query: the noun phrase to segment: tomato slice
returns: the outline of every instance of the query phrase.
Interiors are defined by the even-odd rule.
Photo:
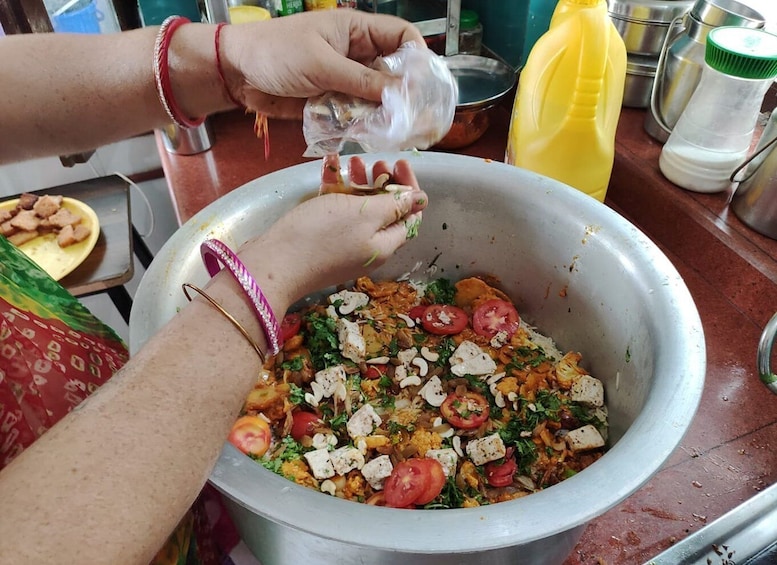
[[[314,413],[306,411],[298,411],[293,414],[293,421],[291,431],[290,433],[294,440],[299,442],[304,435],[313,436],[313,430],[322,422],[320,417]]]
[[[285,314],[280,326],[282,338],[284,342],[287,341],[299,333],[302,319],[300,314],[296,312]]]
[[[371,379],[379,379],[387,374],[388,366],[387,364],[369,364],[365,373],[364,374],[364,378]]]
[[[258,416],[245,415],[239,418],[234,424],[228,437],[228,441],[244,453],[256,456],[261,456],[265,454],[270,447],[271,439],[271,431],[268,422]]]
[[[427,305],[420,304],[410,309],[408,315],[412,320],[416,321],[421,319],[423,315],[427,308]]]
[[[498,299],[493,299],[485,302],[478,306],[473,313],[473,329],[478,334],[490,338],[495,336],[498,332],[503,331],[510,337],[515,333],[520,324],[519,314],[513,305],[509,302]]]
[[[514,447],[508,447],[505,456],[503,463],[490,462],[485,465],[485,471],[487,480],[490,485],[494,487],[504,487],[512,484],[514,475],[517,469],[517,464],[513,456]]]
[[[427,488],[418,496],[414,503],[418,505],[424,505],[430,503],[441,493],[447,479],[441,463],[435,459],[431,458],[424,458],[420,459],[410,459],[409,462],[414,465],[421,466],[423,470],[429,477]]]
[[[414,503],[422,494],[426,493],[429,486],[430,476],[423,466],[411,463],[412,459],[400,462],[394,467],[391,474],[386,480],[384,484],[384,492],[385,502],[387,506],[397,508],[403,508]]]
[[[490,408],[487,399],[481,394],[471,391],[467,391],[462,394],[450,393],[445,399],[440,407],[440,412],[447,422],[456,427],[462,429],[473,429],[478,427],[489,418]]]
[[[421,318],[421,323],[424,329],[428,332],[437,335],[450,335],[460,333],[467,326],[468,318],[466,312],[462,309],[455,306],[444,304],[434,304],[427,306]]]

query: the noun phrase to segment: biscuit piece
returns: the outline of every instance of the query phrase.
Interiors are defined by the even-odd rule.
[[[36,231],[18,231],[11,235],[7,237],[8,241],[14,245],[19,246],[29,241],[38,237],[39,233]]]
[[[17,207],[23,210],[32,210],[33,206],[39,197],[37,195],[29,193],[21,193]]]
[[[40,218],[38,218],[33,210],[21,210],[15,217],[10,220],[10,225],[22,231],[35,231],[39,228],[40,222]]]
[[[81,221],[81,216],[73,213],[69,210],[65,208],[60,208],[58,211],[47,218],[49,225],[55,228],[63,228],[67,225],[75,225]]]
[[[57,212],[61,206],[63,198],[61,195],[54,196],[48,195],[44,195],[37,200],[33,206],[33,209],[40,218],[47,218]]]

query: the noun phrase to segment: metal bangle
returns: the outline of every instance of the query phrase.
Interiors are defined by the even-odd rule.
[[[219,303],[200,288],[190,283],[182,283],[182,289],[188,301],[192,302],[192,298],[186,289],[190,289],[196,292],[205,299],[225,317],[230,321],[235,328],[239,330],[244,337],[250,344],[256,352],[264,366],[265,362],[265,355],[258,344],[251,336],[247,330],[237,321],[237,319],[224,309]]]

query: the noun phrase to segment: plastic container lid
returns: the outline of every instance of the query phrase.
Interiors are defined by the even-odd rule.
[[[267,9],[257,6],[242,5],[229,7],[230,22],[233,24],[247,23],[251,22],[268,20],[272,18],[271,14]]]
[[[777,35],[758,29],[728,26],[715,28],[709,32],[706,43],[705,62],[711,67],[723,73],[733,76],[749,79],[768,79],[777,76]]]
[[[479,21],[479,17],[477,13],[472,10],[464,9],[460,11],[460,30],[467,30],[472,29],[478,25]]]

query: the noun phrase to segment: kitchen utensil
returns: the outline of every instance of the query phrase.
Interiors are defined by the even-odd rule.
[[[57,242],[57,235],[52,232],[41,235],[18,246],[21,251],[36,263],[55,280],[59,281],[74,270],[85,261],[94,248],[100,236],[100,224],[96,213],[90,206],[80,200],[64,197],[62,203],[63,208],[82,218],[81,223],[90,229],[89,235],[84,240],[61,248]],[[19,198],[0,203],[0,211],[10,211],[17,207]]]
[[[609,0],[608,5],[608,12],[613,23],[623,38],[628,54],[658,57],[671,24],[676,18],[681,17],[691,8],[694,0]]]
[[[734,26],[754,28],[763,28],[765,24],[763,16],[753,9],[734,0],[696,0],[690,11],[672,21],[659,55],[655,78],[652,88],[649,109],[645,116],[644,129],[652,137],[661,142],[666,141],[699,82],[703,68],[706,39],[710,30],[722,26]]]
[[[451,129],[435,147],[442,149],[460,148],[471,144],[481,137],[489,127],[491,109],[514,87],[516,80],[515,71],[507,64],[492,58],[464,54],[446,57],[445,61],[457,84],[458,90],[457,104]]]
[[[777,335],[777,313],[770,320],[765,327],[759,342],[757,359],[759,375],[761,380],[773,393],[777,394],[777,374],[771,368],[770,360],[774,344],[775,338]]]
[[[657,59],[649,56],[627,54],[626,74],[622,105],[626,107],[639,108],[645,108],[649,103],[652,86],[655,75],[657,64]]]
[[[208,150],[212,147],[214,140],[214,136],[210,120],[206,119],[203,123],[198,126],[191,128],[184,128],[172,123],[160,129],[165,150],[170,153],[182,155],[191,155],[201,153]]]
[[[731,199],[730,206],[735,215],[744,223],[756,231],[777,240],[777,153],[775,149],[777,142],[777,113],[772,112],[754,153],[732,173],[730,181],[739,183]],[[738,176],[741,170],[745,171],[743,179],[739,180]]]
[[[431,200],[418,236],[372,275],[377,279],[435,276],[462,277],[478,273],[492,273],[518,305],[522,316],[564,347],[579,350],[589,362],[587,369],[604,381],[610,421],[610,451],[589,468],[559,484],[523,498],[480,508],[433,511],[398,510],[348,502],[304,488],[270,472],[226,443],[210,480],[222,493],[244,541],[264,565],[296,563],[467,565],[560,564],[573,549],[588,522],[625,499],[656,473],[679,444],[701,399],[706,363],[704,339],[700,318],[685,283],[667,258],[649,238],[612,209],[559,182],[513,166],[472,157],[432,152],[407,152],[366,156],[366,161],[408,159]],[[263,176],[220,198],[184,224],[159,251],[136,291],[130,326],[130,345],[134,353],[186,303],[180,283],[204,284],[208,278],[198,249],[202,239],[215,236],[234,248],[263,230],[289,209],[318,191],[321,161],[313,161]]]
[[[672,182],[686,189],[702,192],[720,192],[731,187],[731,171],[744,160],[749,152],[760,110],[765,94],[777,75],[777,36],[759,29],[742,27],[720,26],[710,31],[706,44],[705,62],[700,82],[662,149],[659,160],[660,171]]]

